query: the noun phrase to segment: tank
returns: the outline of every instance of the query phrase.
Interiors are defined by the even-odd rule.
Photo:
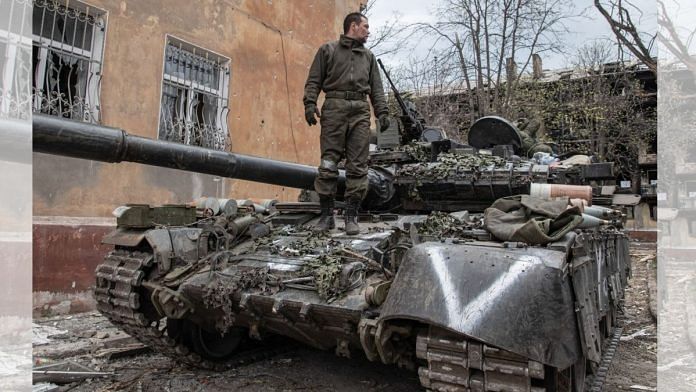
[[[447,139],[444,131],[402,120],[380,135],[370,157],[370,190],[360,213],[361,234],[349,236],[339,229],[317,234],[312,229],[320,210],[311,192],[317,169],[309,166],[211,150],[128,135],[125,131],[35,114],[33,144],[36,152],[111,162],[129,161],[304,189],[299,202],[200,199],[184,205],[126,205],[116,208],[117,228],[102,240],[114,248],[97,268],[94,293],[99,311],[118,327],[158,351],[193,366],[215,369],[242,362],[262,346],[278,344],[274,337],[283,336],[344,357],[365,356],[370,360],[412,369],[425,389],[443,391],[588,391],[600,384],[618,342],[616,318],[631,269],[627,238],[620,228],[621,213],[609,207],[612,201],[587,184],[612,177],[611,166],[603,163],[579,166],[549,165],[519,157],[521,143],[513,125],[500,117],[486,118],[473,125],[467,145]],[[557,238],[543,243],[496,239],[484,217],[498,199],[534,192],[547,197],[569,195],[563,188],[584,197],[583,204],[606,205],[587,212],[601,224],[576,225]],[[338,201],[336,211],[340,225],[344,205]],[[417,136],[416,141],[404,144],[403,135]]]

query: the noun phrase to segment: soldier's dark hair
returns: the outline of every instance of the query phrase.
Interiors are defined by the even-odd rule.
[[[352,23],[360,24],[363,18],[367,19],[367,17],[361,13],[357,12],[354,12],[347,15],[344,20],[343,25],[344,30],[344,34],[348,33],[349,30]]]

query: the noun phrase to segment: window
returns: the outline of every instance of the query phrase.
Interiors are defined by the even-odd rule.
[[[696,198],[696,181],[685,181],[686,191],[686,196],[689,198]]]
[[[229,59],[171,37],[167,37],[165,52],[159,128],[159,139],[225,151],[229,145],[227,122],[229,77],[230,79]]]
[[[32,17],[33,35],[32,61],[33,67],[33,111],[92,123],[100,123],[99,96],[105,28],[104,12],[76,1],[34,0]]]
[[[32,6],[23,0],[10,0],[9,3],[0,1],[3,11],[0,15],[0,118],[9,119],[29,120],[31,112],[31,91],[29,87],[29,81],[31,77],[31,41],[29,37],[31,26],[30,18]]]
[[[688,232],[690,237],[696,237],[696,220],[692,218],[691,217],[688,221]]]

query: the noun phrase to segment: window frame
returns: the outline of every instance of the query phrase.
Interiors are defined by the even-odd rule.
[[[163,110],[163,101],[166,85],[179,89],[186,89],[186,100],[177,103],[184,112],[182,119],[187,125],[193,123],[192,115],[195,95],[197,91],[205,94],[214,95],[217,103],[215,112],[216,128],[220,130],[223,142],[221,146],[207,147],[218,150],[228,150],[231,146],[227,117],[229,113],[229,95],[231,79],[231,59],[214,51],[190,42],[171,34],[165,34],[161,73],[162,81],[160,85],[157,139],[170,141],[163,132],[162,122]],[[217,89],[203,85],[192,79],[188,79],[167,73],[167,50],[170,45],[178,46],[178,50],[184,50],[195,56],[201,56],[197,52],[207,54],[220,64]],[[188,134],[183,137],[184,141],[179,143],[197,146],[185,140],[191,138]]]

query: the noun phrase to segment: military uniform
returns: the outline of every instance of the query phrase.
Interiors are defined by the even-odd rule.
[[[362,200],[367,192],[367,166],[369,147],[370,108],[366,98],[369,97],[377,117],[387,116],[388,112],[380,75],[375,57],[362,43],[342,34],[339,40],[325,44],[319,49],[311,66],[305,87],[303,101],[306,108],[316,104],[319,92],[323,90],[326,94],[320,117],[321,131],[320,143],[321,151],[321,161],[319,167],[319,174],[315,181],[315,189],[320,196],[333,198],[336,194],[338,171],[337,165],[341,158],[346,157],[346,183],[345,200]]]

